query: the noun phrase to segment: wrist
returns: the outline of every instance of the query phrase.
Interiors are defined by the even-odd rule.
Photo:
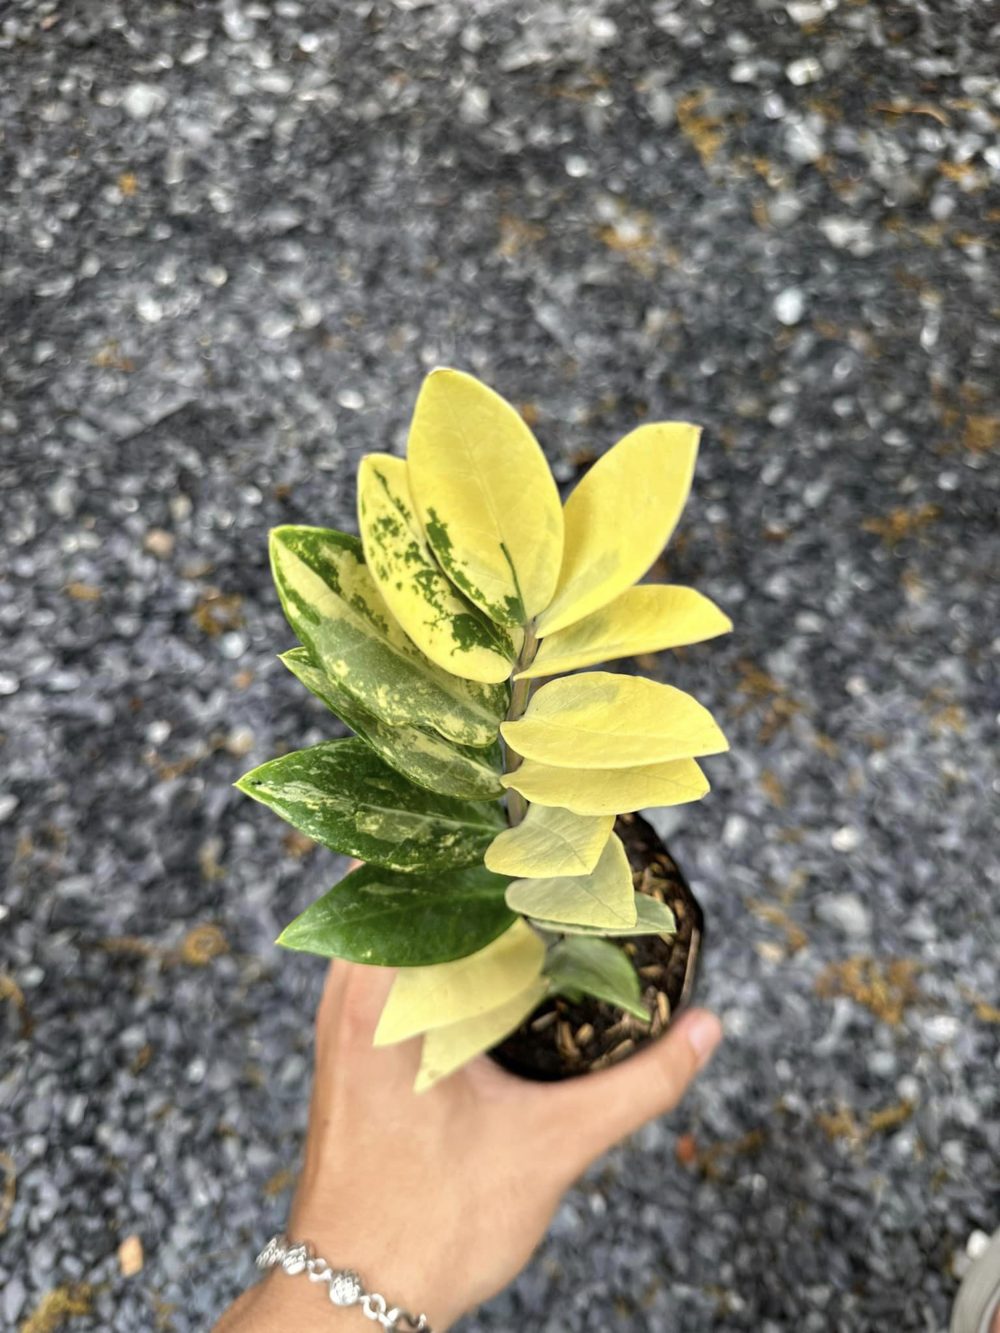
[[[358,1329],[354,1321],[360,1317],[358,1310],[335,1308],[326,1296],[326,1288],[276,1271],[268,1275],[242,1295],[226,1313],[213,1333],[287,1333],[291,1327],[298,1333],[349,1333],[353,1326],[356,1333],[363,1333],[365,1323]]]
[[[363,1317],[377,1322],[381,1328],[398,1328],[400,1333],[411,1333],[423,1329],[428,1333],[445,1333],[452,1319],[444,1314],[443,1303],[416,1302],[401,1298],[403,1291],[430,1290],[425,1277],[406,1282],[405,1274],[413,1270],[408,1262],[400,1260],[399,1250],[390,1262],[386,1248],[378,1247],[387,1257],[364,1265],[366,1275],[371,1268],[371,1288],[354,1264],[326,1258],[346,1252],[340,1245],[314,1244],[312,1238],[321,1233],[295,1227],[291,1238],[274,1237],[258,1260],[267,1273],[257,1285],[243,1294],[215,1327],[215,1333],[287,1333],[291,1325],[299,1333],[334,1333],[354,1327],[356,1333],[364,1333]],[[391,1273],[397,1274],[384,1283],[373,1275]],[[357,1244],[349,1252],[359,1254]]]

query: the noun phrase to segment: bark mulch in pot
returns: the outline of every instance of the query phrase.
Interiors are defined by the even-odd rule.
[[[492,1058],[512,1073],[536,1080],[553,1081],[600,1069],[622,1060],[662,1034],[672,1018],[690,998],[703,934],[703,914],[677,865],[649,823],[636,814],[619,815],[614,828],[625,846],[632,869],[635,888],[666,903],[674,911],[678,928],[676,936],[638,936],[620,940],[635,965],[643,986],[643,1000],[652,1017],[648,1025],[602,1001],[587,997],[577,1004],[560,997],[546,1000],[519,1029],[490,1052]]]

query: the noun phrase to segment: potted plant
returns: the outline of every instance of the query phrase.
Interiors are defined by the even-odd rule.
[[[699,800],[709,789],[696,758],[725,751],[727,742],[709,712],[688,693],[638,676],[589,669],[597,664],[705,640],[731,629],[728,618],[704,596],[687,587],[637,583],[664,548],[687,501],[700,431],[686,423],[644,423],[593,464],[563,505],[541,449],[518,411],[474,377],[444,368],[428,375],[417,399],[404,460],[384,453],[365,456],[358,474],[359,537],[317,527],[284,526],[270,534],[271,565],[281,603],[300,644],[280,660],[355,733],[272,759],[236,784],[317,842],[364,862],[286,927],[278,942],[292,949],[398,969],[375,1036],[376,1045],[424,1037],[418,1089],[426,1088],[484,1050],[521,1074],[553,1079],[612,1062],[660,1032],[687,995],[701,932],[701,913],[666,850],[637,810]]]

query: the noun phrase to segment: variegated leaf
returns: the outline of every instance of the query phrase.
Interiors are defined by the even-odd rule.
[[[400,870],[427,870],[479,863],[504,818],[498,804],[461,802],[414,786],[380,759],[363,739],[353,738],[326,742],[269,761],[244,776],[236,785],[246,794],[267,805],[308,836],[333,849],[356,857],[377,866]]]
[[[498,1044],[518,1028],[548,993],[548,981],[541,979],[534,982],[502,1005],[479,1016],[430,1031],[424,1037],[421,1063],[414,1091],[423,1092],[474,1058]]]
[[[411,499],[406,462],[386,454],[370,454],[362,460],[358,474],[358,515],[366,563],[394,617],[421,651],[432,661],[449,673],[482,682],[497,683],[508,679],[517,650],[510,634],[495,625],[476,607],[460,594],[440,569],[426,541]],[[524,634],[518,629],[518,649]]]
[[[368,742],[386,763],[417,785],[440,794],[470,801],[492,800],[502,794],[499,778],[501,759],[498,746],[479,749],[457,745],[436,734],[411,726],[389,726],[364,708],[342,684],[331,679],[313,660],[307,648],[297,648],[279,656],[283,664],[344,723]]]
[[[555,992],[573,997],[580,993],[592,996],[628,1012],[645,1021],[649,1021],[649,1014],[642,1002],[640,982],[634,966],[622,948],[603,939],[575,936],[561,940],[548,953],[545,972]]]
[[[543,685],[533,696],[522,719],[503,723],[500,729],[505,741],[520,755],[541,763],[578,768],[619,768],[720,753],[728,749],[728,743],[709,711],[691,696],[671,686],[636,677],[604,672],[590,672],[554,680]]]
[[[376,1047],[399,1042],[435,1028],[477,1017],[506,1003],[540,977],[545,957],[545,947],[539,935],[522,920],[516,920],[510,928],[483,949],[454,961],[424,967],[399,969],[380,1017],[374,1040]]]
[[[539,918],[532,918],[533,923],[541,930],[559,934],[595,936],[624,937],[639,935],[651,935],[670,936],[676,933],[676,919],[671,909],[648,894],[637,892],[635,896],[636,920],[634,924],[626,927],[594,927],[573,923],[552,922]]]
[[[612,834],[594,869],[585,875],[522,879],[511,882],[505,898],[510,908],[532,918],[598,927],[625,928],[634,925],[636,918],[632,873],[624,847],[617,835]]]
[[[577,815],[568,810],[531,804],[520,824],[499,833],[485,853],[485,863],[493,872],[522,877],[547,877],[588,874],[593,870],[609,840],[614,823],[614,815],[593,817]]]
[[[490,874],[482,865],[425,874],[407,874],[363,864],[287,926],[277,942],[291,949],[377,966],[414,967],[450,961],[482,949],[514,923],[515,916],[504,904],[505,879]]]
[[[709,783],[694,759],[682,759],[665,763],[618,769],[576,769],[551,766],[525,759],[513,773],[500,776],[501,785],[517,790],[530,801],[549,806],[560,806],[584,815],[614,814],[632,812],[650,807],[678,805],[701,799],[709,790]]]
[[[733,623],[709,599],[694,589],[682,586],[648,584],[627,589],[604,607],[543,639],[530,665],[516,675],[515,680],[557,675],[595,664],[697,643],[730,631]]]
[[[472,376],[450,369],[434,370],[421,387],[409,433],[407,455],[413,496],[429,541],[442,567],[457,587],[497,623],[521,627],[547,605],[554,590],[562,556],[563,517],[557,489],[544,456],[526,423],[507,402]]]
[[[316,661],[333,680],[349,690],[367,710],[389,725],[429,726],[452,741],[473,746],[487,746],[495,740],[498,721],[506,711],[509,693],[505,686],[481,684],[451,675],[427,659],[405,634],[388,609],[364,561],[361,543],[348,535],[327,529],[286,526],[271,531],[270,551],[274,578],[289,624]]]
[[[537,633],[541,636],[553,634],[607,604],[643,576],[669,540],[686,501],[694,472],[700,429],[687,423],[668,422],[646,424],[631,432],[601,457],[577,485],[565,505],[565,538],[563,560],[553,600],[539,618]]]

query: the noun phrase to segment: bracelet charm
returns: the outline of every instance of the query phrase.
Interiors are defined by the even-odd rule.
[[[282,1234],[271,1237],[256,1259],[256,1266],[263,1271],[279,1267],[287,1276],[307,1275],[310,1281],[328,1283],[328,1298],[333,1305],[344,1308],[360,1305],[364,1316],[387,1330],[397,1330],[401,1333],[433,1333],[424,1315],[414,1316],[398,1307],[389,1308],[386,1298],[377,1293],[367,1292],[359,1275],[352,1270],[336,1270],[316,1254],[308,1243],[289,1243]]]

